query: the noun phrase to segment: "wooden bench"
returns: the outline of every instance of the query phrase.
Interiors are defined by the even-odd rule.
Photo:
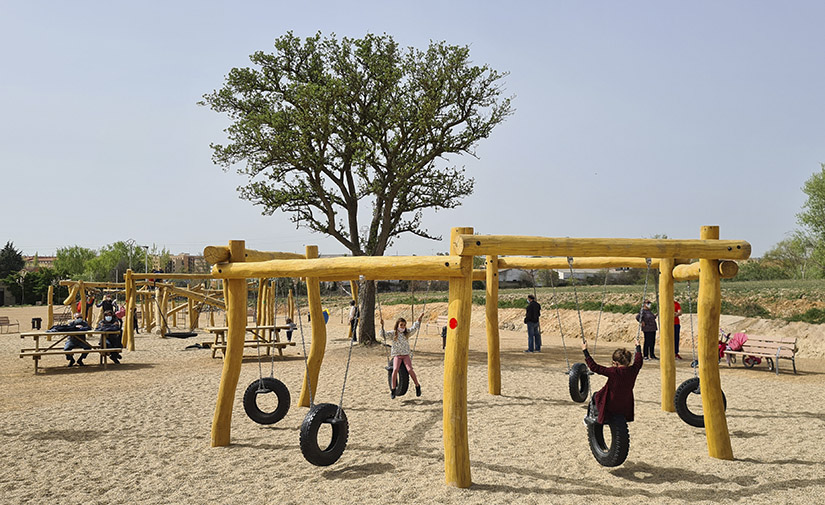
[[[106,336],[120,333],[116,331],[107,331],[89,330],[91,331],[59,332],[29,332],[21,334],[21,338],[34,337],[35,348],[22,348],[19,354],[19,358],[28,357],[32,357],[34,361],[35,373],[38,373],[39,361],[42,356],[51,355],[60,355],[64,356],[68,355],[97,353],[100,358],[100,364],[106,369],[107,359],[110,354],[124,352],[123,347],[111,348],[106,347]],[[77,348],[66,351],[62,349],[61,343],[70,337],[74,337],[88,344],[91,348],[89,349]],[[49,347],[40,347],[40,338],[43,336],[50,338],[55,336],[60,338],[50,343]],[[92,345],[87,342],[86,337],[93,335],[100,335],[101,341],[101,345]]]
[[[435,322],[426,322],[425,332],[429,332],[430,326],[436,326],[436,332],[439,334],[442,328],[448,325],[448,320],[449,320],[448,316],[444,315],[445,316],[438,316]]]
[[[280,330],[288,330],[290,326],[282,325],[269,325],[265,326],[247,326],[245,331],[255,336],[254,340],[244,340],[244,348],[265,348],[268,356],[273,348],[278,349],[279,355],[283,356],[283,349],[288,346],[294,346],[297,342],[284,342],[280,341]],[[228,331],[228,327],[225,326],[221,327],[207,327],[205,330],[214,334],[215,336],[214,342],[208,346],[212,351],[212,357],[215,358],[218,350],[225,356],[227,346],[226,335]]]
[[[55,325],[60,324],[64,324],[68,323],[71,317],[71,314],[67,312],[63,312],[65,313],[54,314],[53,319],[53,324]]]
[[[19,332],[19,323],[16,319],[15,322],[11,322],[10,318],[7,316],[0,316],[0,329],[4,327],[6,328],[6,333],[10,333],[10,326],[17,326],[17,332]]]
[[[775,370],[776,374],[779,375],[779,359],[790,359],[793,365],[793,370],[796,375],[795,355],[798,350],[796,345],[797,339],[794,337],[775,337],[748,335],[748,339],[743,345],[740,351],[725,350],[726,361],[730,367],[731,361],[735,362],[737,356],[742,356],[743,364],[745,367],[750,368],[754,366],[753,361],[745,359],[749,356],[753,356],[765,358],[770,370]]]

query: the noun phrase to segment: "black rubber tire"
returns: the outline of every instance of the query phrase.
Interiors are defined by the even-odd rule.
[[[700,383],[698,377],[694,377],[687,380],[680,385],[675,392],[674,403],[675,408],[678,415],[683,421],[692,426],[700,428],[704,428],[704,419],[703,415],[698,415],[691,412],[687,404],[687,401],[690,394],[701,394],[699,387]],[[723,400],[723,404],[726,410],[727,403],[725,393],[722,392]]]
[[[338,405],[326,403],[314,405],[307,414],[301,426],[300,433],[300,446],[302,453],[307,461],[316,466],[328,466],[336,462],[344,452],[348,439],[348,421],[342,408],[339,419],[334,419],[338,410]],[[322,449],[318,444],[318,433],[322,423],[332,423],[332,438],[328,447]]]
[[[187,338],[199,335],[195,332],[189,331],[185,332],[168,332],[164,334],[165,337],[176,338]]]
[[[611,442],[610,447],[607,447],[604,440],[604,425],[597,423],[592,423],[588,425],[588,438],[591,451],[598,463],[606,467],[615,467],[621,465],[626,459],[629,453],[630,441],[628,426],[624,417],[620,416],[615,416],[607,425],[611,431]]]
[[[243,397],[243,404],[245,412],[251,420],[259,424],[268,425],[276,423],[285,417],[290,407],[290,396],[287,386],[280,381],[270,377],[256,380],[249,385],[246,390]],[[260,394],[266,394],[274,392],[278,401],[277,406],[273,412],[266,412],[260,409],[257,403],[257,396]]]
[[[745,368],[753,368],[757,361],[749,356],[744,356],[742,360]]]
[[[586,402],[590,388],[589,372],[586,363],[575,363],[571,368],[569,372],[569,390],[572,400],[579,403]]]
[[[396,391],[396,396],[403,396],[407,393],[409,386],[409,373],[403,362],[399,368]],[[392,389],[392,362],[387,366],[388,376],[388,386]]]

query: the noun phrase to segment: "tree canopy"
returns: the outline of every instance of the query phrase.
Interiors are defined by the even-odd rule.
[[[804,242],[811,246],[811,259],[820,272],[825,272],[825,163],[821,163],[819,172],[814,173],[804,184],[802,190],[808,196],[802,210],[797,216],[798,222],[803,228]]]
[[[15,274],[24,268],[25,262],[20,251],[16,249],[11,241],[7,241],[6,245],[0,251],[0,279],[5,279],[11,274]]]
[[[464,169],[448,164],[448,155],[475,154],[476,143],[490,135],[492,129],[512,113],[510,98],[504,97],[501,80],[506,74],[470,62],[469,48],[433,41],[425,51],[413,48],[401,49],[391,36],[368,34],[361,39],[314,36],[302,40],[290,32],[274,41],[275,53],[256,52],[249,57],[255,68],[233,68],[220,89],[205,95],[200,103],[228,116],[232,122],[226,130],[229,144],[212,144],[214,162],[226,170],[236,165],[238,173],[248,176],[248,184],[239,188],[240,196],[261,207],[264,214],[285,211],[297,225],[334,237],[354,255],[383,255],[394,238],[406,232],[435,239],[422,225],[422,209],[454,209],[473,189],[473,179],[466,176]],[[369,216],[364,227],[359,219]]]

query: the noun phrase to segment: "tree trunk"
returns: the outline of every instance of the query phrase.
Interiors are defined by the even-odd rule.
[[[372,280],[363,282],[360,288],[360,317],[358,333],[360,343],[370,345],[376,343],[376,331],[375,333],[376,324],[374,315],[375,311],[376,285]]]

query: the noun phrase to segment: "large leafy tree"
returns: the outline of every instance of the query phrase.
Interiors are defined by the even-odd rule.
[[[804,229],[800,232],[810,244],[813,250],[811,255],[811,259],[820,274],[825,271],[825,163],[820,163],[820,172],[815,172],[804,184],[802,190],[808,196],[802,210],[797,216],[798,223]]]
[[[54,264],[54,268],[62,278],[81,279],[86,271],[86,266],[89,261],[97,257],[97,253],[94,250],[75,245],[75,246],[66,247],[57,249]]]
[[[275,53],[256,52],[249,57],[255,68],[233,68],[220,89],[205,95],[201,103],[231,118],[227,145],[212,144],[214,162],[227,170],[232,167],[248,178],[248,184],[239,188],[241,197],[261,207],[264,214],[285,211],[296,225],[334,237],[354,255],[383,255],[395,237],[405,233],[436,239],[422,224],[422,210],[455,208],[473,189],[473,179],[448,161],[451,155],[474,154],[477,143],[491,134],[492,129],[512,113],[510,98],[503,96],[502,73],[471,63],[468,47],[432,41],[426,50],[400,48],[391,36],[368,34],[361,39],[312,36],[302,40],[290,32],[274,41]],[[363,291],[362,341],[373,339],[374,285],[368,282]]]

